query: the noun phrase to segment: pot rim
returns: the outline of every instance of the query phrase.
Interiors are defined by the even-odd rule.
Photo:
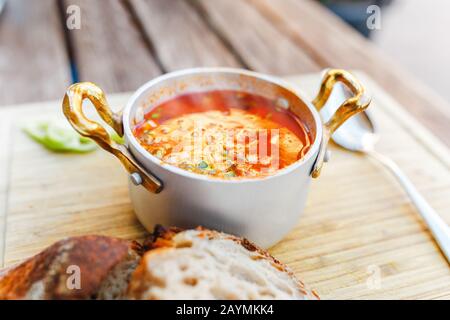
[[[124,135],[129,147],[130,144],[147,160],[156,165],[175,174],[189,178],[211,182],[231,184],[242,183],[255,183],[261,181],[272,179],[288,174],[305,164],[312,157],[317,156],[323,137],[323,124],[319,113],[311,102],[301,90],[290,85],[289,82],[277,77],[243,69],[223,67],[201,67],[184,69],[164,74],[153,79],[147,82],[137,89],[129,99],[123,111],[122,119],[124,128]],[[130,124],[130,119],[131,109],[139,98],[143,95],[153,86],[164,81],[186,75],[204,74],[206,73],[226,73],[250,76],[261,80],[273,83],[291,92],[301,100],[306,105],[313,116],[316,127],[316,133],[314,138],[314,142],[304,157],[292,164],[284,168],[280,169],[275,173],[270,175],[258,178],[223,179],[211,177],[187,171],[172,165],[164,163],[142,147],[132,132]]]

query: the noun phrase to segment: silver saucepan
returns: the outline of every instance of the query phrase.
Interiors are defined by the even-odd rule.
[[[318,177],[325,158],[327,146],[332,133],[351,116],[367,108],[370,101],[365,94],[363,86],[349,72],[342,70],[326,70],[317,97],[311,102],[300,92],[281,79],[245,70],[224,68],[196,68],[169,73],[147,82],[132,95],[123,111],[119,113],[112,112],[101,89],[93,83],[85,82],[69,86],[63,101],[63,111],[70,123],[81,135],[92,138],[104,149],[117,157],[131,176],[129,187],[131,200],[138,218],[147,229],[151,230],[156,223],[184,227],[201,225],[246,237],[264,247],[274,244],[295,226],[304,208],[311,179]],[[133,126],[140,121],[145,113],[165,101],[181,94],[219,89],[224,90],[239,90],[260,95],[270,99],[278,99],[282,104],[303,121],[313,139],[310,149],[301,159],[269,176],[249,179],[219,179],[193,173],[162,162],[144,149],[133,134]],[[82,104],[84,99],[90,99],[103,120],[125,139],[124,145],[113,142],[104,127],[83,115]],[[339,102],[327,101],[333,89],[350,91],[352,96],[339,106],[331,118],[323,124],[318,111],[326,104],[335,104]],[[345,86],[334,86],[339,82]]]

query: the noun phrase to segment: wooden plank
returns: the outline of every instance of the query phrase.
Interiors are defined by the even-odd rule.
[[[64,120],[59,100],[51,103],[30,105],[12,109],[6,107],[0,117],[0,129],[8,120],[6,112],[18,120],[10,122],[9,152],[7,154],[11,160],[8,166],[1,161],[0,172],[7,171],[9,190],[6,194],[8,206],[6,208],[6,228],[0,230],[1,238],[5,237],[6,250],[4,254],[5,262],[10,265],[7,261],[17,261],[30,252],[40,250],[42,245],[33,240],[40,239],[45,242],[44,246],[67,236],[81,235],[95,233],[133,239],[143,237],[144,231],[132,211],[127,192],[127,175],[116,160],[110,154],[97,150],[92,153],[82,155],[54,153],[50,152],[30,139],[20,128],[22,121],[45,118]],[[129,96],[113,96],[109,100],[112,105],[124,105]],[[21,232],[30,222],[36,226],[26,234]],[[8,250],[21,241],[24,245],[16,251]],[[69,164],[74,162],[78,163],[74,168]],[[78,188],[85,185],[84,192]],[[89,176],[95,171],[95,176]]]
[[[319,70],[318,64],[304,52],[284,34],[272,26],[272,23],[246,2],[240,2],[237,6],[235,1],[221,0],[210,1],[206,0],[201,0],[194,2],[207,20],[228,42],[249,68],[261,72],[285,75],[303,72],[310,72]]]
[[[80,81],[91,81],[96,83],[104,90],[108,92],[117,92],[134,90],[145,82],[161,74],[161,70],[154,58],[151,49],[142,35],[133,17],[121,1],[110,1],[106,4],[102,1],[76,0],[64,0],[64,9],[70,5],[78,5],[81,9],[81,29],[75,29],[68,31],[72,46]]]
[[[417,118],[450,147],[450,141],[450,105],[435,93],[389,58],[370,42],[361,36],[350,27],[315,1],[303,0],[282,0],[278,1],[262,0],[245,0],[251,3],[283,33],[287,35],[307,52],[321,67],[336,67],[350,69],[358,69],[363,71],[378,82]]]
[[[321,177],[312,183],[307,207],[298,224],[284,239],[269,250],[279,259],[287,264],[325,299],[399,299],[448,298],[450,294],[450,268],[403,191],[387,171],[366,157],[332,146],[332,157],[324,168]],[[26,137],[13,122],[10,154],[12,158],[9,182],[5,261],[7,267],[37,252],[54,241],[67,236],[93,233],[140,239],[145,233],[133,214],[127,191],[126,175],[115,158],[100,150],[84,155],[67,155],[50,153]],[[450,151],[406,112],[387,94],[367,77],[362,78],[374,95],[373,115],[380,128],[379,151],[391,157],[398,163],[424,196],[446,221],[450,224]],[[59,101],[0,111],[0,125],[7,110],[16,118],[26,119],[46,115],[57,115],[61,118]],[[311,96],[318,90],[319,74],[314,75],[290,78],[291,82]],[[367,283],[373,269],[380,270],[380,288],[371,288]],[[113,105],[123,105],[127,96],[113,96],[109,99]]]
[[[9,104],[60,98],[65,88],[70,82],[70,69],[56,0],[31,1],[23,0],[7,1],[0,18],[0,106]]]
[[[450,270],[445,259],[440,253],[417,213],[395,180],[382,167],[366,158],[334,148],[331,160],[324,169],[323,176],[313,183],[307,214],[291,234],[273,248],[272,252],[283,261],[287,262],[300,274],[314,284],[325,297],[333,299],[367,299],[432,298],[450,294]],[[395,160],[446,222],[450,224],[450,212],[447,199],[442,196],[450,191],[450,150],[445,147],[368,77],[363,75],[362,79],[374,94],[374,103],[371,107],[380,130],[381,139],[377,149]],[[311,96],[316,92],[311,88],[318,87],[318,76],[290,78]],[[366,284],[374,268],[380,271],[380,288],[371,288]],[[416,163],[411,163],[408,151],[409,147],[416,154],[427,154],[426,158],[418,158]],[[426,167],[431,154],[436,167]],[[346,178],[342,176],[347,170],[351,171]],[[331,202],[324,199],[333,198]],[[417,141],[421,146],[419,151]]]
[[[171,71],[183,68],[210,66],[221,66],[238,67],[242,66],[233,54],[222,42],[218,37],[204,22],[195,10],[183,0],[174,0],[170,1],[162,0],[130,0],[130,5],[140,21],[140,23],[150,39],[160,62],[165,70]]]

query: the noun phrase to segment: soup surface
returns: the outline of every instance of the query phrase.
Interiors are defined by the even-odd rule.
[[[163,162],[196,173],[224,179],[260,177],[270,175],[302,158],[309,149],[312,140],[305,125],[280,103],[254,94],[239,91],[225,90],[212,91],[184,94],[167,101],[155,107],[144,116],[144,120],[136,124],[133,133],[143,147],[149,152]]]

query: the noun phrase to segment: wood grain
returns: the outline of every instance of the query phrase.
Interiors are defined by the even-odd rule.
[[[224,45],[220,39],[205,23],[193,8],[183,0],[174,0],[170,1],[162,0],[129,0],[130,4],[139,19],[144,31],[151,40],[159,60],[166,71],[171,71],[184,68],[211,66],[219,66],[238,67],[242,66],[237,59],[228,48]]]
[[[275,255],[292,266],[309,281],[315,282],[320,292],[329,298],[350,299],[387,299],[402,298],[407,299],[450,298],[450,270],[446,261],[439,251],[411,203],[392,176],[381,166],[367,158],[346,152],[336,147],[333,151],[331,162],[326,165],[322,177],[313,183],[308,208],[298,227],[272,250]],[[359,75],[374,94],[374,103],[371,107],[382,133],[379,151],[393,158],[411,179],[429,202],[446,221],[450,223],[449,199],[444,195],[450,193],[450,151],[425,129],[376,84],[366,77]],[[380,289],[371,289],[366,285],[373,269],[379,270],[381,278]],[[300,77],[291,79],[303,88],[312,88],[317,78]]]
[[[91,81],[96,83],[107,92],[119,92],[133,90],[161,73],[161,70],[153,54],[152,50],[146,42],[128,9],[124,6],[122,1],[108,1],[107,5],[102,1],[74,0],[64,0],[65,8],[70,5],[78,5],[81,9],[81,29],[67,30],[71,43],[80,81]]]
[[[204,0],[199,1],[192,1],[197,5],[204,16],[215,29],[228,42],[249,68],[256,71],[276,74],[281,75],[287,75],[296,73],[318,71],[319,69],[318,64],[302,50],[297,46],[284,34],[278,30],[263,16],[249,4],[241,1],[238,6],[235,1],[219,0],[212,1]]]
[[[363,156],[332,146],[332,160],[326,164],[320,178],[313,181],[306,209],[297,226],[279,243],[270,250],[276,257],[287,264],[325,299],[450,299],[450,269],[406,195],[389,173],[378,164]],[[126,175],[115,158],[100,150],[84,155],[55,154],[47,151],[32,141],[21,132],[17,123],[7,119],[28,119],[48,115],[58,115],[60,107],[58,101],[44,104],[3,109],[0,113],[0,128],[11,131],[12,136],[8,139],[11,149],[0,162],[0,173],[9,171],[9,190],[6,194],[9,204],[6,211],[6,231],[1,238],[5,241],[4,264],[8,266],[33,254],[62,237],[84,234],[101,234],[140,239],[146,234],[134,216],[127,192]],[[398,163],[424,196],[446,221],[450,224],[450,150],[413,118],[374,82],[364,75],[359,75],[374,94],[374,101],[371,107],[381,133],[379,151],[391,157]],[[289,80],[312,97],[319,85],[319,75],[295,77]],[[113,105],[123,105],[128,95],[109,97]],[[379,287],[371,285],[374,273],[380,277]]]
[[[11,126],[5,124],[13,122],[12,112],[5,111],[1,113],[2,117],[2,125],[0,127],[0,238],[2,238],[0,245],[0,266],[3,266],[4,250],[4,237],[6,229],[6,213],[8,209],[9,181],[10,183],[10,167],[12,159],[11,155],[12,153],[12,145]]]
[[[56,0],[30,1],[18,0],[7,2],[0,17],[0,106],[13,103],[19,103],[60,98],[65,88],[70,82],[70,68],[65,48],[63,34]]]
[[[280,32],[288,36],[296,43],[318,64],[322,67],[335,67],[347,69],[357,69],[363,71],[377,81],[386,90],[445,143],[450,147],[450,104],[436,94],[422,82],[400,67],[398,63],[388,57],[369,41],[361,36],[340,19],[325,9],[316,1],[306,0],[282,0],[278,1],[262,0],[245,0],[253,5],[278,28]]]

